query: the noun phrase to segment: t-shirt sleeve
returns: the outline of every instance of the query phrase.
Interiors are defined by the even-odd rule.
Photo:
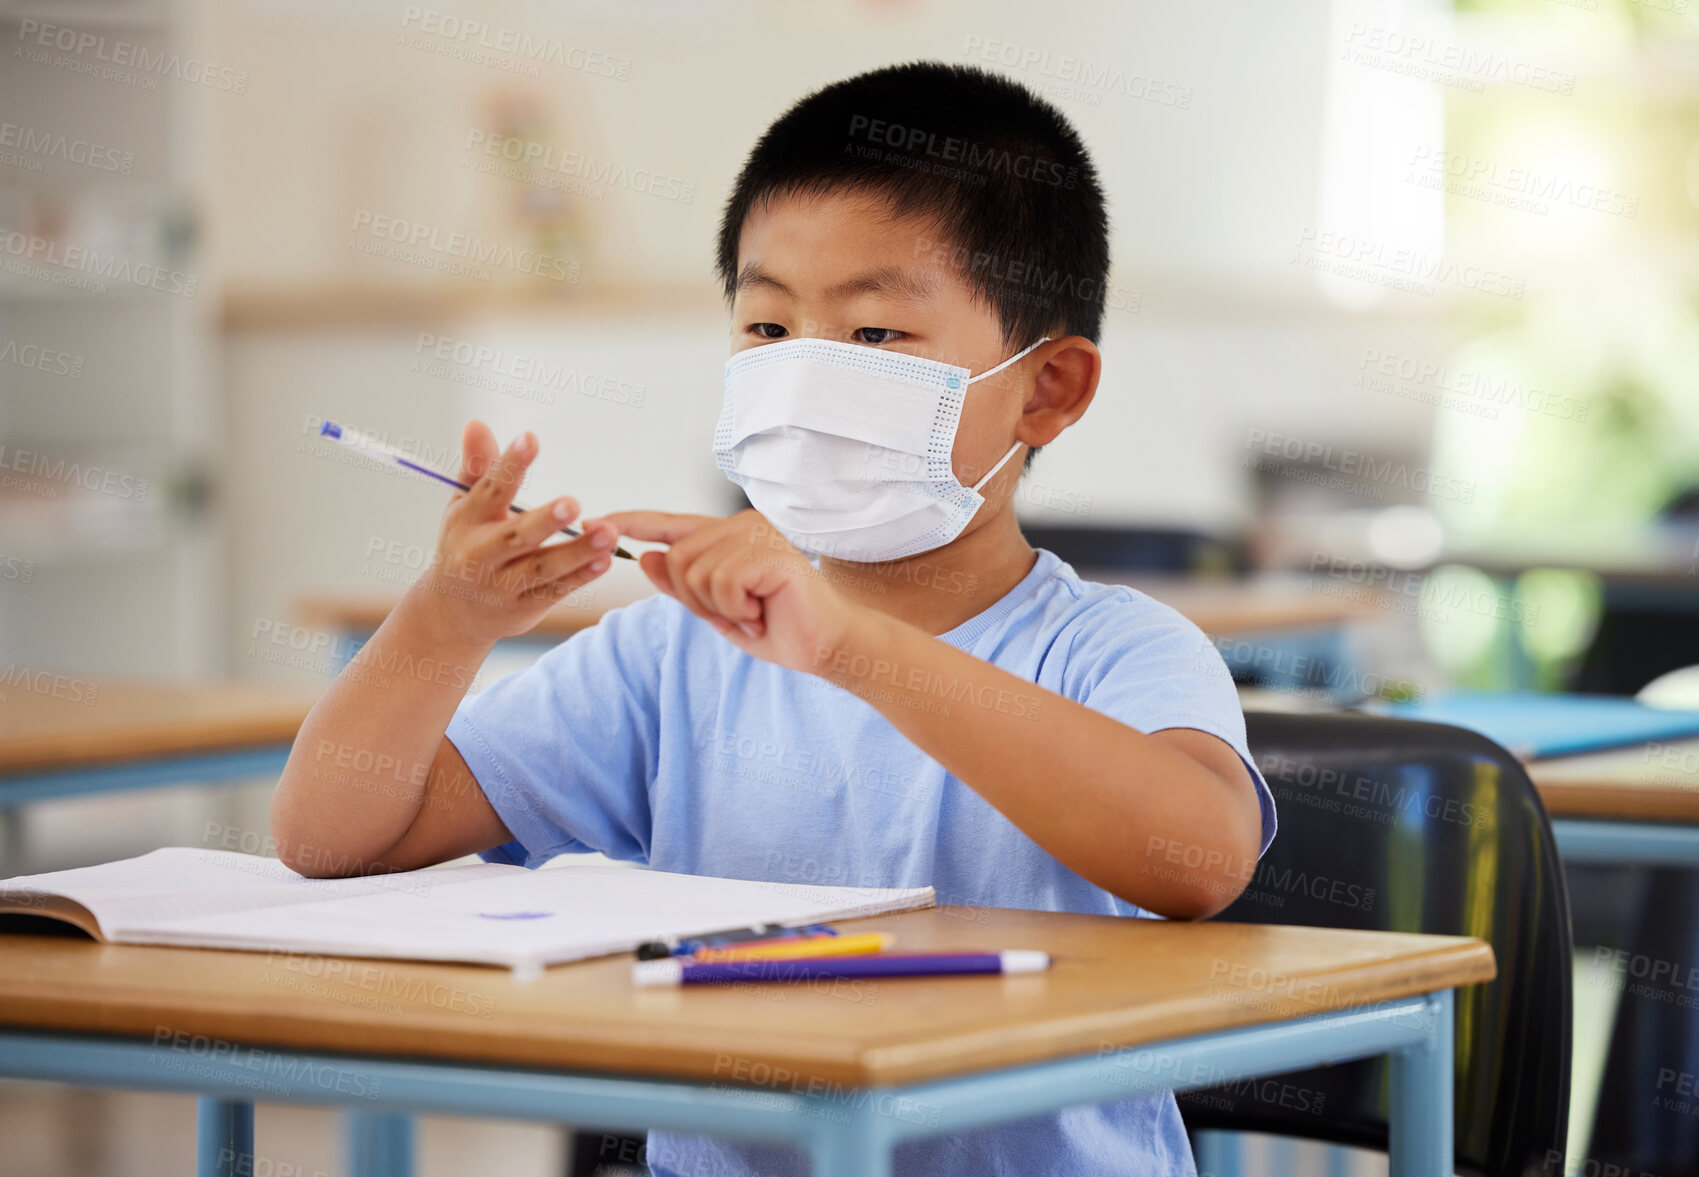
[[[658,597],[609,612],[595,625],[568,638],[529,667],[509,675],[461,703],[445,731],[515,840],[481,854],[485,860],[533,867],[560,853],[597,851],[615,859],[648,862],[652,827],[649,784],[654,778],[659,746],[657,695],[667,619]]]
[[[1196,625],[1173,608],[1140,594],[1103,601],[1078,620],[1067,656],[1067,696],[1147,734],[1174,727],[1201,730],[1224,740],[1238,753],[1254,781],[1261,815],[1259,858],[1273,840],[1277,826],[1273,795],[1248,748],[1244,716],[1231,675],[1218,650]]]

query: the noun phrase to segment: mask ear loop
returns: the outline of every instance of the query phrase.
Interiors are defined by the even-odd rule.
[[[1000,371],[1021,359],[1042,344],[1049,341],[1051,337],[1043,337],[992,368],[978,375],[970,377],[966,383],[970,384],[986,378]]]
[[[1051,337],[1043,337],[1024,349],[992,368],[967,380],[969,384],[990,376],[1016,362],[1045,342],[1049,341]],[[970,488],[976,494],[1009,460],[1022,446],[1018,439],[989,472]]]

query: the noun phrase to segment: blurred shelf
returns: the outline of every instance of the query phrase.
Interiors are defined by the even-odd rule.
[[[625,314],[658,311],[724,313],[717,290],[711,284],[641,287],[621,287],[478,289],[460,285],[329,282],[291,285],[227,286],[222,302],[222,321],[225,332],[328,327],[404,327],[426,322],[447,322],[499,316],[564,314],[578,315]]]
[[[144,306],[157,298],[162,306],[174,305],[167,301],[174,296],[166,292],[112,279],[96,279],[107,283],[106,291],[93,291],[10,274],[0,276],[0,303],[60,305],[64,304],[109,305],[116,303]],[[68,276],[78,272],[50,266],[54,272],[62,272]]]
[[[0,22],[18,23],[30,18],[46,24],[89,26],[134,30],[141,29],[169,30],[171,19],[164,8],[151,5],[106,4],[85,1],[78,3],[51,4],[38,2],[11,6],[0,3]]]
[[[487,290],[452,284],[328,282],[227,284],[221,305],[225,332],[328,328],[408,327],[423,323],[512,316],[567,314],[577,316],[677,313],[725,314],[725,305],[714,283],[538,289]],[[1252,274],[1240,277],[1148,274],[1132,306],[1105,309],[1106,323],[1195,318],[1359,323],[1445,321],[1460,309],[1501,303],[1501,299],[1448,290],[1430,298],[1391,290],[1376,306],[1352,310],[1334,305],[1310,281],[1272,281]]]

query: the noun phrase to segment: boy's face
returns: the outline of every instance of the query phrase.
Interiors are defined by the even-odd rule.
[[[858,193],[825,196],[776,198],[763,203],[743,224],[738,251],[739,278],[732,309],[732,353],[786,338],[814,337],[909,354],[957,365],[977,374],[997,365],[1032,340],[1006,346],[995,313],[972,298],[971,291],[946,260],[954,253],[923,220],[893,217],[883,200]],[[1035,360],[1031,357],[968,387],[952,452],[955,475],[965,485],[974,485],[1014,443],[1023,405],[1032,391]],[[994,485],[1013,486],[1021,457],[1017,454],[984,490],[989,499]]]

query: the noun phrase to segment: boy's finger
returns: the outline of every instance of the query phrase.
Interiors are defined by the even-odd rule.
[[[677,594],[670,577],[664,552],[644,552],[639,557],[639,565],[642,570],[659,591],[676,599]]]
[[[517,589],[535,591],[543,585],[569,580],[576,587],[598,576],[608,568],[611,558],[607,550],[593,547],[587,535],[571,541],[545,547],[535,554],[515,562],[503,571],[503,576],[511,574],[521,577]]]
[[[750,595],[748,586],[762,569],[749,560],[750,550],[740,537],[728,537],[702,555],[692,567],[692,586],[701,598],[720,616],[733,623],[752,622],[762,615],[761,603]]]
[[[505,511],[515,496],[525,471],[537,453],[537,442],[534,434],[526,430],[496,460],[484,477],[473,485],[474,496],[480,499],[480,511],[488,511],[491,518],[499,511]]]
[[[622,535],[632,539],[651,542],[673,543],[708,525],[724,522],[720,517],[642,510],[609,513],[595,522],[607,521],[615,524]]]
[[[483,422],[474,419],[468,422],[463,430],[461,462],[457,479],[470,486],[479,480],[499,455],[500,448],[492,431]]]
[[[469,554],[496,563],[523,557],[544,543],[549,537],[576,517],[579,505],[569,497],[564,497],[519,514],[509,513],[506,521],[490,525],[487,533],[480,529],[480,538]]]

